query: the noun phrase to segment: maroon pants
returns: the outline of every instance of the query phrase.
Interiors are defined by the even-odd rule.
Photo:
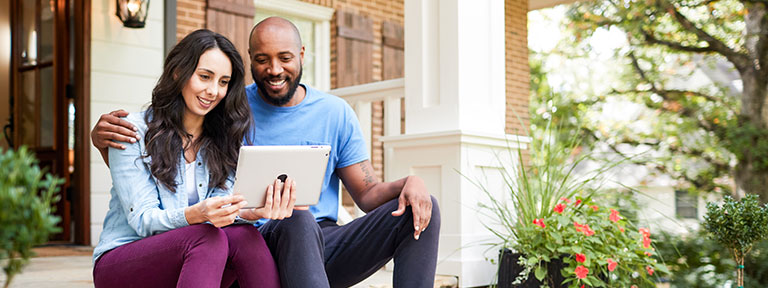
[[[93,273],[95,287],[229,287],[236,279],[240,287],[280,287],[279,277],[275,263],[259,231],[253,225],[234,225],[223,228],[217,228],[208,224],[198,224],[165,232],[123,245],[105,253],[96,260]]]

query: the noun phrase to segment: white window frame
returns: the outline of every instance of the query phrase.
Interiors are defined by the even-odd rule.
[[[295,0],[254,0],[254,4],[257,10],[264,10],[294,17],[309,19],[316,23],[314,33],[315,37],[314,42],[316,46],[314,74],[315,79],[315,88],[322,91],[326,91],[330,89],[330,29],[330,22],[336,9]]]

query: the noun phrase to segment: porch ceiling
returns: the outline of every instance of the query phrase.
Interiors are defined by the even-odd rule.
[[[577,2],[577,0],[529,0],[529,11],[531,11],[545,8],[549,8],[557,5],[562,4]]]

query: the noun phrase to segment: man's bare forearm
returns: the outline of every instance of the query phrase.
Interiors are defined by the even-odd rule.
[[[399,196],[406,182],[408,177],[406,177],[395,181],[389,182],[379,182],[369,186],[367,190],[363,192],[357,201],[354,202],[366,213]]]
[[[101,155],[103,160],[109,169],[109,158],[108,147],[104,147],[106,148],[97,148]]]

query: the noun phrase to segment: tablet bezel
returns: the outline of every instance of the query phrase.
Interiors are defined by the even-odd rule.
[[[266,146],[242,146],[239,153],[233,193],[238,193],[243,195],[248,203],[247,208],[258,208],[263,207],[266,199],[266,192],[268,185],[274,184],[276,177],[282,174],[286,174],[296,182],[296,206],[309,206],[317,204],[321,193],[327,168],[331,147],[327,145],[282,145]]]

